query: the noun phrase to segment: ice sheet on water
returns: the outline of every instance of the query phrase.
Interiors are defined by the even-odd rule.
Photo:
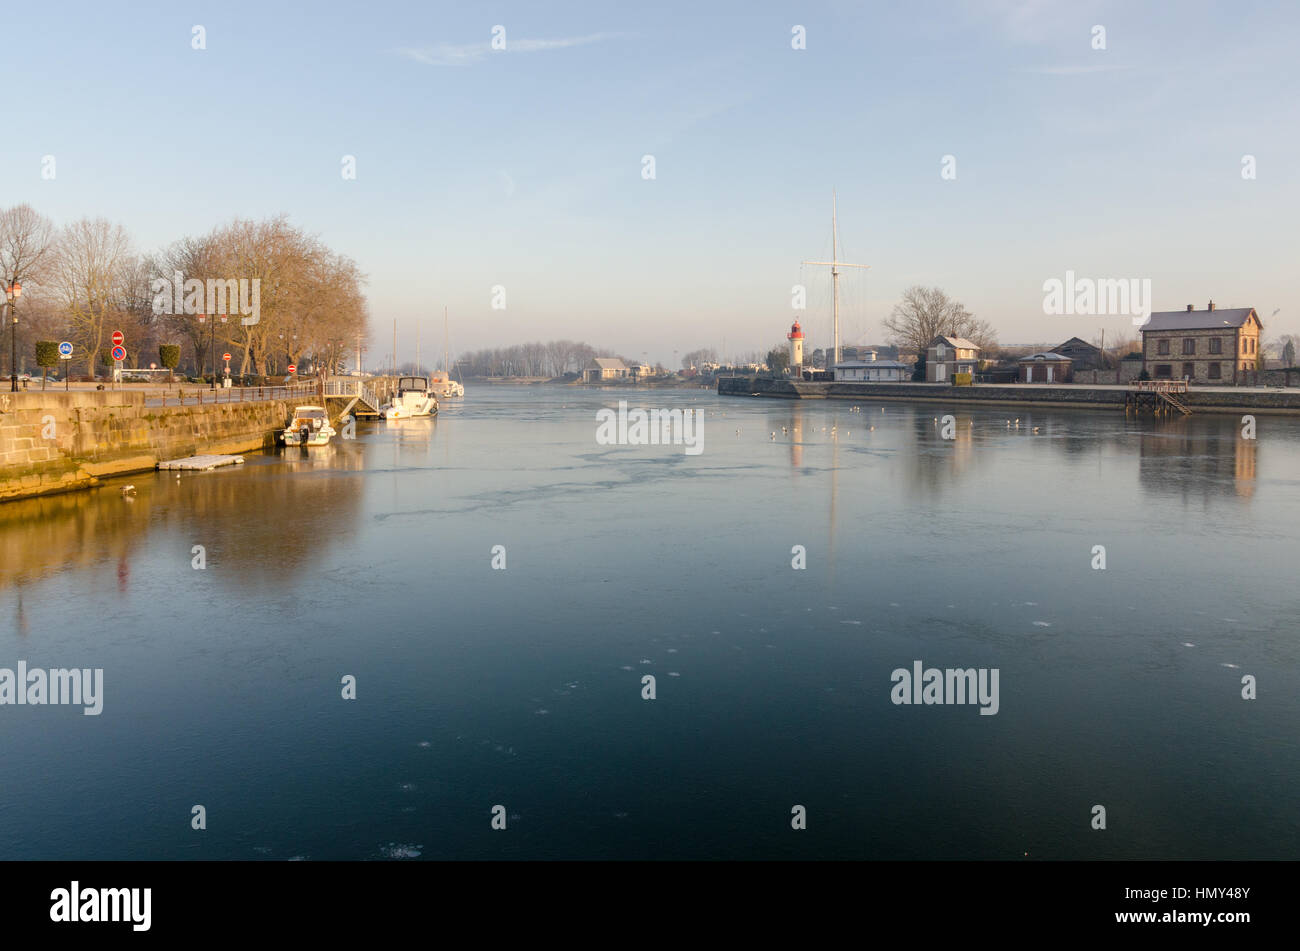
[[[384,858],[391,859],[403,859],[420,857],[424,845],[416,845],[390,842],[385,846],[381,846],[379,851]]]

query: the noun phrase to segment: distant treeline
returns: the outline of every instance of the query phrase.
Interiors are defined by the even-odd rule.
[[[615,356],[611,352],[597,349],[585,343],[568,340],[556,340],[548,342],[534,342],[468,352],[457,358],[455,369],[458,375],[474,377],[559,377],[571,372],[580,372],[591,359],[598,356]]]

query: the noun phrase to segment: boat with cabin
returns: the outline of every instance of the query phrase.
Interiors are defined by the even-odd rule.
[[[437,398],[442,399],[456,397],[463,397],[465,392],[464,386],[459,382],[450,378],[450,374],[444,371],[434,371],[431,376],[431,388]]]
[[[322,406],[300,406],[295,409],[288,425],[282,433],[282,438],[286,446],[322,446],[327,445],[336,432],[331,426],[328,411]]]
[[[381,417],[387,420],[394,420],[437,415],[438,407],[437,400],[430,386],[428,378],[421,376],[400,376],[398,381],[396,394],[380,410]]]

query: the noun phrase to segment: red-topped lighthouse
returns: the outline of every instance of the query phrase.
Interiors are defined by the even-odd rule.
[[[797,319],[793,324],[787,338],[790,342],[790,364],[791,372],[797,375],[802,366],[803,354],[803,345],[804,335]]]

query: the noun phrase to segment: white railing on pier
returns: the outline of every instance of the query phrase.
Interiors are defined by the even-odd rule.
[[[375,392],[363,380],[357,379],[338,378],[325,381],[322,395],[330,397],[354,397],[374,411],[378,411],[381,405],[381,401]]]

